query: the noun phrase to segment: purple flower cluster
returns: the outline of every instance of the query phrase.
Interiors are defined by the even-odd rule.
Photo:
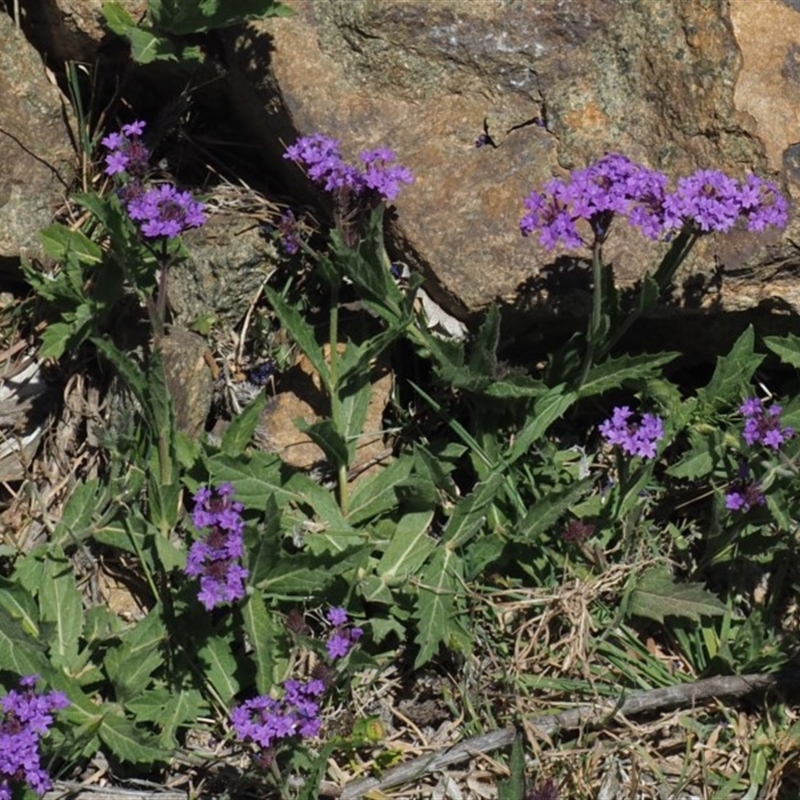
[[[395,199],[403,183],[408,184],[413,183],[413,176],[410,170],[395,163],[396,155],[391,149],[383,148],[363,152],[359,155],[364,167],[354,166],[345,162],[341,157],[338,141],[322,134],[313,134],[299,138],[295,144],[288,147],[284,157],[305,167],[310,178],[331,192],[341,189],[348,189],[358,196],[389,200]]]
[[[783,228],[788,220],[788,203],[773,183],[752,175],[740,183],[718,171],[702,170],[679,180],[675,192],[668,193],[666,175],[635,163],[622,155],[611,153],[584,169],[573,171],[568,180],[552,179],[545,184],[543,191],[531,193],[523,202],[527,211],[520,221],[520,230],[525,237],[538,231],[540,243],[550,250],[560,242],[568,248],[577,248],[587,244],[577,225],[582,221],[588,222],[597,241],[604,241],[615,215],[621,215],[652,240],[686,227],[698,233],[729,231],[741,217],[750,231],[762,231],[769,226]]]
[[[189,192],[178,190],[173,184],[163,183],[147,190],[131,186],[127,187],[125,194],[126,205],[129,216],[138,223],[141,233],[148,238],[155,238],[163,236],[167,238],[175,238],[188,228],[199,227],[205,223],[204,204],[194,200]]]
[[[331,607],[326,614],[327,621],[335,627],[327,639],[326,648],[329,659],[334,660],[346,656],[355,642],[359,640],[363,634],[363,630],[350,624],[349,617],[345,609],[338,607]]]
[[[279,740],[297,736],[309,738],[317,735],[321,727],[320,706],[319,699],[325,690],[324,682],[318,678],[303,682],[291,679],[283,683],[283,695],[279,700],[264,694],[246,701],[232,710],[231,719],[233,727],[240,741],[253,743],[265,749],[273,746]]]
[[[794,435],[794,430],[789,427],[782,427],[780,419],[782,407],[774,403],[766,409],[759,398],[747,398],[740,407],[740,412],[745,416],[745,423],[742,435],[746,443],[750,446],[761,444],[774,450],[779,450],[783,443]]]
[[[100,141],[109,151],[105,158],[106,174],[121,177],[125,183],[120,193],[130,217],[139,224],[140,231],[147,238],[175,238],[186,229],[201,226],[205,223],[204,204],[195,201],[189,193],[180,191],[173,184],[165,183],[147,189],[143,182],[149,170],[150,151],[140,139],[145,127],[145,122],[137,121],[123,126],[120,131],[108,135]]]
[[[12,690],[0,701],[5,716],[0,725],[0,800],[12,800],[12,783],[26,782],[40,797],[53,786],[49,776],[41,766],[39,748],[39,742],[42,735],[46,734],[53,722],[53,712],[68,706],[70,701],[59,690],[36,695],[34,688],[38,676],[27,676],[20,679],[20,691]]]
[[[197,491],[193,498],[195,504],[192,514],[193,525],[199,529],[208,529],[206,536],[192,544],[188,555],[185,573],[192,577],[200,577],[200,591],[197,597],[208,611],[219,605],[242,599],[245,594],[245,582],[249,572],[241,566],[240,561],[244,554],[243,532],[244,522],[241,516],[243,504],[233,501],[233,487],[228,483],[222,483],[215,491],[204,487]]]
[[[106,168],[105,173],[110,176],[126,173],[130,177],[141,178],[147,173],[149,166],[150,152],[140,138],[145,128],[145,122],[137,121],[122,126],[119,132],[111,133],[101,140],[101,144],[110,151],[105,157]]]
[[[277,235],[284,252],[289,255],[293,255],[297,253],[300,248],[301,241],[299,223],[293,211],[289,209],[281,215],[277,227]]]
[[[628,455],[651,459],[655,457],[657,442],[663,439],[664,433],[663,421],[657,416],[652,414],[643,414],[639,423],[630,420],[633,413],[629,406],[614,407],[612,416],[599,426],[599,431],[607,443],[617,445]]]

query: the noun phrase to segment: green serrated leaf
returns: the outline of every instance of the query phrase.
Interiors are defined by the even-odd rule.
[[[44,653],[44,645],[27,634],[21,622],[13,617],[5,607],[0,606],[0,668],[21,675],[43,674],[51,668],[49,662]]]
[[[21,623],[24,631],[28,635],[36,639],[40,637],[38,608],[33,597],[23,586],[8,579],[0,577],[0,604],[13,618]]]
[[[107,652],[104,661],[107,672],[114,685],[119,699],[123,702],[136,697],[151,683],[152,674],[163,662],[162,644],[166,636],[163,620],[155,610],[151,610],[144,618],[123,634],[121,643]]]
[[[199,651],[198,655],[205,666],[204,673],[223,703],[229,704],[240,688],[239,682],[236,678],[237,666],[232,650],[233,643],[228,637],[214,636]]]
[[[508,464],[512,463],[528,452],[534,443],[543,437],[550,425],[559,418],[576,402],[578,395],[573,392],[565,392],[563,386],[559,386],[548,391],[535,401],[533,413],[529,421],[518,433],[515,438],[513,447],[508,457]]]
[[[659,566],[647,571],[640,576],[634,588],[629,595],[627,613],[647,618],[663,623],[667,616],[676,616],[688,618],[699,622],[703,616],[717,616],[725,614],[726,606],[714,595],[698,584],[680,583],[675,580],[667,567]]]
[[[754,330],[751,324],[735,342],[727,356],[717,358],[715,370],[707,386],[698,390],[697,394],[702,402],[714,408],[719,408],[738,403],[747,392],[751,378],[765,357],[754,352]]]
[[[39,602],[42,622],[54,623],[54,637],[50,642],[50,658],[54,664],[68,669],[74,666],[78,660],[79,641],[83,630],[83,611],[81,595],[75,579],[73,566],[58,545],[51,545],[49,554],[44,560],[43,582],[39,591]]]
[[[386,585],[391,586],[406,582],[422,565],[436,546],[435,542],[428,533],[433,516],[433,510],[405,513],[398,522],[389,544],[376,567],[376,571]]]
[[[768,336],[764,338],[765,345],[774,353],[779,357],[782,362],[800,370],[800,336],[791,333],[781,337],[775,336]]]
[[[102,13],[107,25],[112,31],[118,35],[123,35],[131,28],[135,27],[136,23],[124,8],[118,2],[105,2],[102,6]]]
[[[283,660],[278,658],[278,636],[280,628],[267,610],[263,597],[259,592],[253,592],[248,597],[242,608],[243,618],[246,632],[253,649],[252,657],[256,668],[256,688],[259,694],[267,694],[278,681],[280,677],[278,668]]]
[[[270,287],[265,287],[265,293],[270,304],[283,326],[309,361],[319,376],[328,394],[331,392],[330,369],[316,340],[313,328],[307,323],[298,310],[287,304],[280,294]]]
[[[674,360],[681,353],[670,352],[657,355],[651,354],[644,354],[633,356],[626,355],[615,358],[608,358],[591,368],[584,382],[577,393],[581,399],[600,394],[619,387],[629,380],[643,381],[650,376],[656,377],[660,375],[660,367]]]
[[[414,641],[421,646],[413,665],[415,669],[420,668],[436,655],[441,644],[451,647],[468,648],[470,641],[469,636],[459,621],[459,615],[455,600],[460,591],[462,580],[460,559],[449,548],[439,548],[424,569],[420,579],[415,616],[419,630]]]
[[[536,537],[544,533],[559,521],[565,512],[577,503],[581,497],[585,495],[592,485],[592,481],[588,479],[577,482],[559,494],[551,494],[537,501],[530,509],[522,521],[510,531],[511,537],[515,539],[530,542],[534,541]]]
[[[334,424],[332,420],[324,419],[310,424],[299,418],[294,420],[294,423],[299,430],[307,435],[316,445],[322,449],[328,459],[337,466],[347,466],[349,462],[349,453],[347,443]]]
[[[221,452],[230,457],[235,457],[245,452],[246,448],[251,444],[255,430],[259,424],[267,401],[266,393],[261,391],[242,413],[235,417],[223,434],[221,445]]]
[[[398,506],[398,500],[396,486],[408,479],[414,461],[408,456],[401,456],[384,469],[358,483],[351,497],[348,509],[347,520],[351,525],[358,526],[370,519],[392,511]]]
[[[497,469],[489,475],[487,479],[478,483],[470,494],[457,503],[442,533],[442,541],[451,550],[461,547],[473,538],[482,528],[492,505],[504,480],[504,475],[501,469]]]
[[[171,752],[160,747],[157,740],[149,734],[136,727],[132,722],[110,709],[103,717],[98,729],[99,737],[109,748],[113,754],[122,760],[132,763],[155,763],[168,761],[172,756]]]

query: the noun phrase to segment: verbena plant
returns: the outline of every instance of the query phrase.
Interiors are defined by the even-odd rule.
[[[787,205],[773,185],[752,176],[740,184],[717,172],[699,171],[669,191],[666,178],[620,156],[610,156],[528,197],[521,229],[550,245],[591,246],[594,302],[585,337],[574,336],[539,375],[499,363],[500,314],[492,307],[467,343],[445,340],[428,329],[414,307],[418,278],[398,282],[383,241],[384,208],[413,177],[386,148],[363,153],[357,166],[343,160],[336,142],[321,134],[301,139],[286,152],[331,199],[334,223],[324,250],[305,243],[292,213],[276,229],[287,251],[304,250],[330,297],[329,325],[322,332],[291,302],[292,279],[266,290],[270,309],[313,367],[328,401],[327,415],[297,425],[319,446],[334,478],[334,489],[250,444],[267,398],[262,391],[218,440],[191,441],[176,432],[157,344],[169,321],[165,293],[170,269],[183,254],[180,233],[203,224],[206,208],[170,183],[154,183],[139,121],[103,138],[107,190],[74,198],[88,213],[80,227],[52,226],[42,234],[46,249],[60,264],[53,276],[26,269],[30,284],[55,315],[40,344],[43,357],[57,358],[92,347],[131,389],[139,405],[134,443],[120,448],[107,476],[76,485],[48,542],[9,562],[0,599],[0,668],[13,677],[38,675],[55,693],[49,701],[61,724],[51,740],[64,766],[79,762],[103,747],[113,758],[154,768],[184,744],[186,732],[211,717],[215,734],[252,753],[254,774],[273,781],[282,793],[314,797],[330,750],[369,742],[360,729],[339,737],[321,727],[326,698],[346,687],[353,670],[407,647],[419,668],[446,652],[471,652],[472,586],[513,585],[555,586],[566,577],[581,579],[644,555],[658,566],[634,571],[596,651],[626,675],[623,651],[631,618],[644,617],[666,626],[695,670],[775,669],[789,657],[792,643],[780,634],[777,599],[758,611],[772,625],[767,635],[741,613],[736,563],[743,558],[762,563],[794,554],[799,406],[759,397],[754,388],[761,361],[752,328],[744,332],[704,386],[689,394],[662,372],[677,354],[629,356],[620,347],[634,322],[652,309],[699,236],[743,224],[755,230],[786,224]],[[351,473],[367,416],[375,361],[402,342],[431,373],[409,384],[414,406],[442,419],[440,426],[417,426],[414,444],[399,445],[390,465],[354,484]],[[124,554],[145,584],[142,618],[127,624],[103,606],[84,607],[74,556],[102,550]],[[622,220],[669,244],[661,264],[642,279],[634,305],[624,306],[601,248]],[[138,352],[124,349],[110,324],[129,294],[148,312],[150,339]],[[357,340],[339,325],[343,290],[356,291],[369,324]],[[800,338],[765,338],[765,347],[794,369],[800,366]],[[678,490],[694,495],[695,511],[677,514],[673,498]],[[683,624],[688,620],[703,626],[700,640]],[[21,777],[1,766],[6,782]],[[654,671],[650,683],[670,679]],[[715,593],[703,585],[714,574]]]

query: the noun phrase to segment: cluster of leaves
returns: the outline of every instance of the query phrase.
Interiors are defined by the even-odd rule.
[[[416,309],[417,276],[404,285],[394,278],[384,244],[384,207],[361,209],[362,218],[332,232],[325,252],[307,251],[330,294],[330,327],[314,326],[290,298],[291,281],[265,290],[271,311],[317,373],[330,409],[321,421],[296,423],[322,450],[335,478],[335,490],[250,444],[268,399],[264,391],[229,425],[221,441],[193,440],[176,431],[160,355],[154,346],[138,355],[118,344],[111,326],[128,291],[147,305],[157,288],[158,274],[183,253],[180,241],[144,241],[114,192],[74,198],[88,212],[80,228],[54,224],[43,233],[44,246],[61,267],[53,276],[25,270],[33,290],[50,308],[54,319],[43,335],[40,355],[54,359],[89,345],[128,387],[138,403],[134,435],[116,442],[108,475],[76,485],[48,542],[9,562],[0,593],[0,670],[15,675],[36,674],[70,698],[65,727],[54,740],[65,762],[76,763],[102,748],[117,759],[151,767],[167,760],[201,718],[214,717],[225,732],[229,710],[252,687],[266,695],[288,677],[298,636],[285,624],[298,607],[343,606],[364,629],[363,648],[378,660],[405,646],[421,668],[448,650],[469,653],[475,644],[471,621],[473,587],[504,584],[548,586],[601,573],[613,563],[632,565],[643,556],[656,567],[633,571],[598,648],[624,675],[626,654],[637,643],[630,624],[643,617],[661,625],[696,672],[775,669],[789,658],[793,642],[779,630],[782,605],[794,589],[791,574],[746,616],[739,566],[744,559],[764,571],[795,558],[794,530],[800,504],[796,491],[798,441],[791,438],[779,452],[753,451],[741,437],[740,403],[754,394],[763,360],[752,329],[746,329],[703,386],[683,388],[664,372],[678,353],[629,355],[617,347],[635,319],[652,309],[686,254],[691,237],[680,233],[657,270],[644,278],[634,310],[627,310],[597,249],[593,265],[595,301],[586,336],[568,342],[541,376],[499,361],[500,315],[493,307],[467,342],[444,339],[429,330]],[[197,586],[185,574],[187,543],[196,534],[188,523],[185,497],[199,488],[230,483],[243,507],[247,593],[241,602],[210,614],[197,601]],[[427,370],[428,380],[408,381],[398,415],[413,432],[413,444],[399,444],[390,465],[353,485],[350,479],[371,401],[374,363],[403,344]],[[221,4],[150,2],[152,29],[124,20],[117,5],[106,4],[106,14],[131,40],[140,60],[174,55],[172,38],[228,23]],[[84,606],[82,565],[99,555],[127,564],[141,583],[142,616],[131,624],[101,605]],[[605,448],[595,431],[619,399],[664,419],[663,436],[652,459]],[[736,482],[746,462],[767,502],[740,514],[725,507],[725,490]],[[370,324],[358,339],[338,329],[339,295],[345,285],[356,292]],[[765,337],[762,345],[793,371],[800,368],[800,337]],[[285,754],[290,768],[309,771],[308,797],[327,759],[297,750]],[[800,401],[784,403],[785,423],[800,429]],[[505,796],[520,796],[520,753],[515,751],[515,770]],[[441,420],[439,426],[418,426],[413,407]],[[679,492],[692,499],[693,512],[677,513],[674,498]],[[267,12],[266,3],[252,2],[236,16]],[[637,678],[652,685],[673,677],[655,672]],[[356,746],[351,741],[329,738],[326,746]],[[322,649],[308,636],[302,646]]]
[[[292,14],[291,9],[276,0],[236,0],[235,4],[223,0],[148,0],[147,18],[142,21],[135,21],[119,2],[104,2],[102,10],[107,26],[116,34],[127,39],[131,47],[131,56],[136,63],[145,64],[157,61],[175,61],[190,62],[203,60],[203,49],[190,40],[193,35],[221,29],[247,21]]]

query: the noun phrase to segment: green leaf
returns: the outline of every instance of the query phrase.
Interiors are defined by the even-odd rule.
[[[50,622],[54,624],[54,637],[50,642],[50,657],[54,665],[69,669],[77,663],[80,638],[83,630],[83,610],[81,596],[75,579],[73,566],[58,545],[50,545],[48,556],[44,560],[43,582],[39,590],[39,602],[42,622]]]
[[[80,541],[93,527],[95,517],[102,517],[109,512],[111,500],[109,486],[96,479],[91,479],[76,484],[63,508],[58,522],[53,533],[53,541],[63,546],[68,542]]]
[[[133,699],[144,691],[152,681],[151,674],[163,664],[162,644],[166,636],[163,622],[156,610],[152,610],[142,620],[123,634],[121,643],[108,651],[104,659],[104,665],[117,693],[117,697],[122,703]]]
[[[44,653],[44,645],[39,643],[39,639],[33,639],[25,630],[21,622],[13,617],[4,606],[0,606],[0,668],[20,675],[43,674],[51,668],[49,662]]]
[[[512,463],[528,452],[534,442],[542,438],[551,424],[562,416],[576,401],[578,396],[573,392],[565,392],[563,386],[558,386],[548,391],[535,401],[533,412],[527,424],[515,436],[513,447],[508,457],[508,464]]]
[[[420,668],[436,655],[441,644],[453,648],[468,649],[470,642],[469,636],[460,623],[458,610],[455,599],[460,594],[463,581],[460,560],[450,548],[439,548],[424,569],[420,578],[415,616],[417,621],[418,631],[415,641],[421,647],[413,665],[415,669]]]
[[[124,8],[118,2],[104,2],[101,9],[106,23],[111,30],[118,35],[123,35],[131,28],[135,27],[136,23]]]
[[[82,263],[90,265],[102,263],[103,257],[103,252],[101,248],[81,231],[72,229],[60,224],[56,223],[41,231],[39,235],[45,250],[52,258],[61,261],[73,257]]]
[[[498,782],[498,800],[524,800],[526,787],[526,769],[523,738],[519,733],[514,739],[509,767],[510,774],[507,780]]]
[[[131,763],[148,763],[168,761],[172,756],[171,752],[158,746],[158,742],[149,734],[139,729],[130,721],[112,710],[108,710],[103,716],[98,732],[101,739],[118,758]]]
[[[586,479],[575,483],[560,494],[552,493],[537,501],[529,510],[523,520],[511,529],[512,538],[532,543],[539,535],[546,533],[584,494],[591,488],[592,480]]]
[[[232,653],[233,642],[231,637],[218,635],[209,639],[207,643],[200,649],[198,655],[205,666],[204,674],[224,704],[228,705],[241,688],[235,676],[237,669],[237,665]]]
[[[288,305],[279,293],[267,286],[265,292],[269,302],[283,326],[303,353],[308,359],[320,378],[328,394],[331,395],[331,383],[329,366],[324,357],[322,350],[315,337],[313,329],[305,320],[298,310]]]
[[[376,572],[384,583],[389,586],[405,583],[422,565],[436,546],[435,541],[427,534],[434,514],[432,510],[405,513],[398,523],[387,548],[376,567]]]
[[[713,470],[714,466],[720,459],[720,453],[719,430],[709,431],[706,436],[694,429],[689,429],[688,434],[690,448],[678,461],[666,470],[667,474],[678,479],[694,481],[706,476]]]
[[[629,596],[627,611],[628,615],[636,615],[663,623],[667,616],[676,616],[688,618],[699,622],[703,616],[718,616],[726,613],[726,607],[718,598],[698,584],[686,583],[678,583],[672,576],[669,569],[663,565],[649,569],[640,576]]]
[[[193,0],[193,2],[171,2],[167,0],[150,0],[150,9],[154,22],[159,29],[176,36],[200,33],[228,27],[251,20],[280,16],[288,16],[292,10],[274,0],[236,0],[235,4],[227,0]]]
[[[253,649],[252,656],[256,670],[256,689],[259,694],[267,694],[279,680],[278,667],[283,660],[278,658],[278,637],[280,630],[273,617],[267,610],[263,597],[259,592],[253,592],[248,597],[242,608],[245,630],[250,643]]]
[[[242,413],[235,417],[223,434],[221,445],[221,452],[228,456],[233,457],[241,455],[251,443],[255,430],[260,423],[262,414],[266,406],[267,399],[265,391],[261,391]]]
[[[764,337],[764,344],[774,353],[779,357],[782,362],[800,370],[800,336],[790,333],[783,337],[773,336]]]
[[[707,386],[698,390],[697,394],[701,401],[713,408],[719,408],[738,403],[747,392],[752,376],[765,357],[754,353],[754,331],[751,324],[740,336],[734,344],[728,356],[718,357],[714,373]]]
[[[607,358],[601,363],[593,366],[586,377],[578,392],[578,396],[583,399],[592,396],[620,387],[627,381],[634,380],[640,382],[651,376],[655,377],[660,376],[660,367],[672,361],[681,354],[674,352],[668,352],[659,355],[649,354],[643,354],[635,356],[625,355],[615,358]]]
[[[354,526],[360,525],[370,519],[395,510],[399,502],[396,489],[397,485],[408,479],[414,461],[409,456],[401,456],[383,469],[358,483],[350,499],[347,517],[347,521]]]
[[[502,469],[496,469],[487,479],[477,484],[471,493],[457,503],[442,533],[442,541],[451,550],[462,546],[472,539],[482,528],[500,488],[504,481],[504,475]]]
[[[39,613],[33,596],[22,586],[6,578],[0,578],[0,604],[14,619],[19,621],[26,634],[37,640],[40,635],[39,622]]]
[[[290,504],[303,504],[303,495],[290,489],[290,484],[284,485],[283,463],[278,455],[254,450],[249,455],[233,458],[220,454],[209,459],[208,466],[211,482],[216,485],[222,482],[229,482],[236,487],[236,500],[241,502],[249,509],[264,510],[270,497],[274,496],[280,508]]]
[[[332,420],[328,419],[323,419],[310,424],[298,417],[294,422],[299,431],[304,433],[316,444],[321,448],[329,460],[336,466],[346,466],[350,463],[347,443],[342,435],[336,428]]]

